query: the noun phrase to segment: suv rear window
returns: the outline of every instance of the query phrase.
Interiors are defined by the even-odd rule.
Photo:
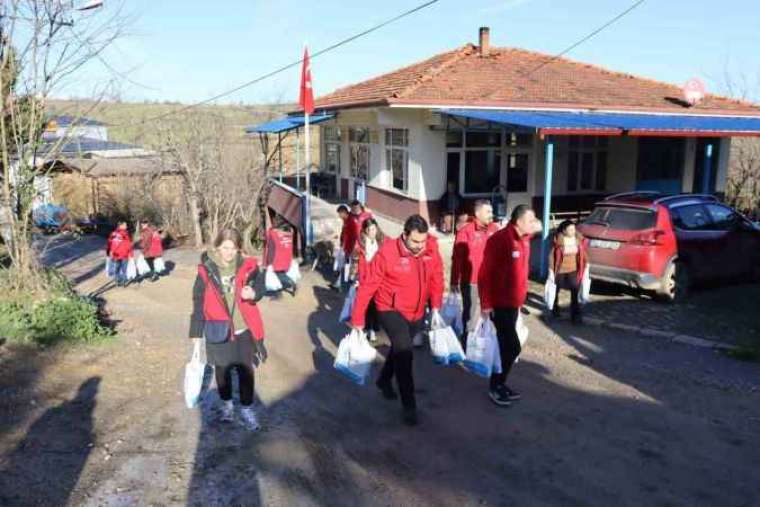
[[[596,224],[607,225],[612,229],[634,231],[650,229],[654,227],[656,223],[656,211],[635,208],[609,207],[597,207],[586,220],[585,223],[592,225]]]

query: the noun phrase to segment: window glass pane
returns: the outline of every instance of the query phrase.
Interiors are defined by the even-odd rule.
[[[680,179],[684,162],[684,139],[639,137],[638,142],[638,179],[641,181],[667,179]]]
[[[355,144],[350,146],[351,164],[351,173],[353,177],[364,179],[366,180],[368,176],[369,160],[369,148],[367,145]]]
[[[461,147],[463,142],[463,132],[460,130],[450,130],[446,132],[446,141],[447,147]]]
[[[335,143],[326,143],[326,171],[333,173],[340,173],[340,145]]]
[[[506,135],[506,145],[509,147],[529,147],[532,145],[533,135],[531,134],[520,134],[512,132],[508,132]]]
[[[349,140],[353,142],[370,143],[369,134],[369,128],[349,128]]]
[[[388,154],[391,161],[392,175],[393,182],[392,183],[395,189],[406,191],[407,189],[407,183],[408,153],[406,150],[397,149],[388,150]]]
[[[611,208],[596,208],[592,214],[586,221],[586,223],[608,224],[610,229],[634,231],[635,230],[643,230],[653,228],[656,222],[656,213],[650,210],[643,210],[631,208]]]
[[[324,128],[324,139],[327,141],[340,141],[340,128],[333,126],[329,126]]]
[[[467,132],[466,136],[466,147],[500,147],[501,143],[501,133],[498,131],[490,131],[488,132]]]
[[[525,154],[508,154],[507,175],[507,186],[508,192],[527,192],[528,180],[528,171],[529,155]]]
[[[578,172],[578,161],[579,153],[575,151],[570,151],[568,161],[567,189],[569,191],[573,191],[577,190]]]
[[[720,231],[732,230],[736,225],[738,218],[737,214],[731,209],[724,206],[713,204],[708,204],[706,206],[711,217],[712,221],[708,228],[711,230],[722,230]]]
[[[482,194],[491,193],[493,189],[499,184],[500,166],[500,153],[496,150],[487,150],[482,151],[467,151],[465,154],[465,187],[464,192],[472,194],[477,193]]]
[[[594,154],[590,152],[585,152],[587,153],[582,153],[581,164],[581,173],[580,188],[583,190],[587,190],[592,188],[593,176],[593,170]]]
[[[596,190],[602,191],[606,189],[607,163],[607,151],[601,151],[597,153],[596,180]]]
[[[671,217],[674,224],[678,229],[685,230],[703,230],[709,225],[709,220],[706,211],[702,205],[694,205],[690,206],[685,206],[671,209]]]
[[[386,145],[401,146],[408,146],[408,129],[386,129],[386,140],[385,138]]]

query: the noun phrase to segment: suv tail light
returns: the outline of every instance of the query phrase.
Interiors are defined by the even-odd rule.
[[[660,240],[663,235],[667,234],[662,230],[655,230],[653,231],[648,231],[637,235],[633,237],[629,240],[629,243],[635,245],[654,246],[662,244]]]

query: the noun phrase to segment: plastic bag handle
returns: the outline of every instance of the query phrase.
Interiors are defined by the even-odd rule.
[[[192,356],[191,361],[194,362],[200,362],[201,348],[201,340],[197,339],[196,339],[194,344]]]

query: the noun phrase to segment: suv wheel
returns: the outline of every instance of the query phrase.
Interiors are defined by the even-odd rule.
[[[683,263],[671,262],[666,270],[661,282],[661,287],[657,295],[664,301],[673,303],[683,300],[688,293],[690,283],[690,279],[687,266]]]

